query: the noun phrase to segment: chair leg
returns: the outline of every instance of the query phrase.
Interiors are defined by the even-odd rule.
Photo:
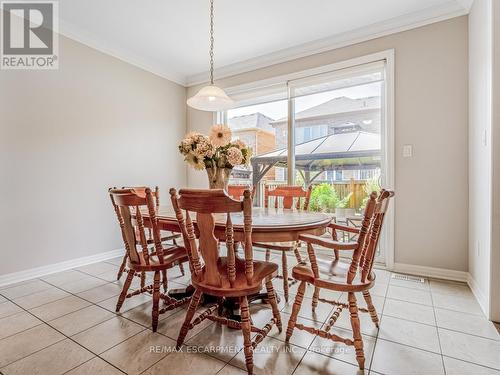
[[[191,299],[190,304],[186,313],[185,319],[178,336],[176,347],[178,349],[180,349],[189,330],[189,326],[197,308],[201,298],[202,294],[201,290],[196,289]]]
[[[269,262],[270,258],[270,249],[266,249],[265,254],[265,261],[268,262]]]
[[[186,276],[185,275],[184,267],[182,262],[181,261],[178,265],[180,271],[182,276]]]
[[[370,314],[372,321],[377,328],[379,328],[379,319],[375,308],[373,304],[371,296],[368,290],[364,291],[363,292],[363,296],[367,305],[368,310]]]
[[[141,280],[140,282],[141,286],[141,289],[145,288],[146,273],[145,272],[141,272],[141,278],[140,276]]]
[[[318,304],[320,289],[319,287],[315,286],[314,289],[312,305],[312,309],[313,313],[318,305]]]
[[[156,332],[157,330],[159,315],[159,310],[160,288],[160,272],[156,271],[154,275],[153,288],[153,298],[152,319],[152,328],[153,332]]]
[[[270,279],[266,281],[266,287],[269,303],[271,304],[273,315],[274,318],[277,326],[280,333],[282,332],[282,326],[281,317],[279,311],[275,292],[273,286],[272,282]]]
[[[305,281],[301,281],[299,285],[297,294],[292,309],[292,313],[288,323],[286,335],[286,342],[290,342],[289,341],[293,333],[294,328],[296,324],[296,322],[303,300],[305,291],[306,283]]]
[[[287,263],[287,258],[286,251],[282,251],[282,273],[283,281],[284,297],[286,302],[288,302],[289,294],[288,270]]]
[[[304,263],[301,257],[298,247],[299,247],[299,243],[297,241],[294,245],[294,249],[293,247],[295,257],[296,257],[297,262],[299,265],[304,264]]]
[[[127,293],[132,281],[134,277],[135,271],[133,270],[129,270],[124,284],[116,306],[116,312],[119,312],[126,298]]]
[[[240,298],[241,325],[243,334],[244,342],[244,347],[245,361],[248,374],[251,375],[253,374],[253,350],[251,338],[251,328],[250,317],[249,313],[248,300],[246,296]]]
[[[356,359],[361,370],[365,369],[364,368],[364,364],[365,360],[363,348],[363,342],[360,329],[360,322],[358,314],[358,309],[356,299],[354,292],[348,292],[348,300],[350,316],[352,330],[353,332],[354,345],[356,353]]]
[[[164,292],[165,293],[169,292],[168,291],[168,285],[167,270],[162,270],[162,284]]]
[[[340,259],[339,252],[339,250],[335,249],[334,252],[335,258],[336,260]]]
[[[117,275],[117,280],[121,280],[120,279],[126,267],[128,257],[127,252],[124,256]]]

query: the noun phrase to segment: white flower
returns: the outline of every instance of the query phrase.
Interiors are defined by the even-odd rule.
[[[211,158],[214,154],[215,151],[213,146],[211,143],[209,138],[205,136],[201,137],[203,138],[200,138],[195,148],[194,152],[198,155],[205,157]]]
[[[211,142],[212,142],[213,146],[218,147],[222,147],[227,145],[230,143],[232,135],[231,129],[227,126],[223,124],[219,124],[212,126],[209,137]]]
[[[239,165],[242,164],[244,158],[243,157],[241,150],[234,146],[227,149],[227,161],[233,166]]]
[[[185,161],[189,164],[195,169],[197,170],[201,170],[205,169],[205,165],[203,156],[201,156],[195,153],[188,153],[190,154],[186,155]]]

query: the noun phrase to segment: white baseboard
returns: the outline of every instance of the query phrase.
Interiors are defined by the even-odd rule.
[[[487,318],[490,319],[489,306],[489,302],[487,297],[479,287],[479,286],[475,280],[469,272],[467,283]]]
[[[461,271],[439,268],[407,264],[399,263],[395,263],[392,271],[410,274],[420,276],[429,277],[454,281],[467,282],[469,278],[469,272]]]
[[[117,249],[89,256],[78,258],[49,265],[43,266],[21,271],[3,275],[0,275],[0,287],[2,286],[40,277],[78,267],[102,261],[120,256],[124,254],[124,249]]]

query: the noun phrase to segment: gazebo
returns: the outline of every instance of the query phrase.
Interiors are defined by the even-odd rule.
[[[310,185],[322,172],[332,170],[354,170],[379,168],[381,164],[381,139],[380,134],[359,131],[355,132],[333,134],[296,145],[295,150],[295,167],[303,178],[306,186]],[[287,167],[287,148],[278,150],[253,157],[251,161],[253,169],[253,185],[258,187],[260,181],[272,167]]]

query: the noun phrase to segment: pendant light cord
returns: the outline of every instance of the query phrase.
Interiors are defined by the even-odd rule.
[[[209,51],[210,59],[210,80],[212,86],[214,83],[214,0],[210,0],[210,53]]]

